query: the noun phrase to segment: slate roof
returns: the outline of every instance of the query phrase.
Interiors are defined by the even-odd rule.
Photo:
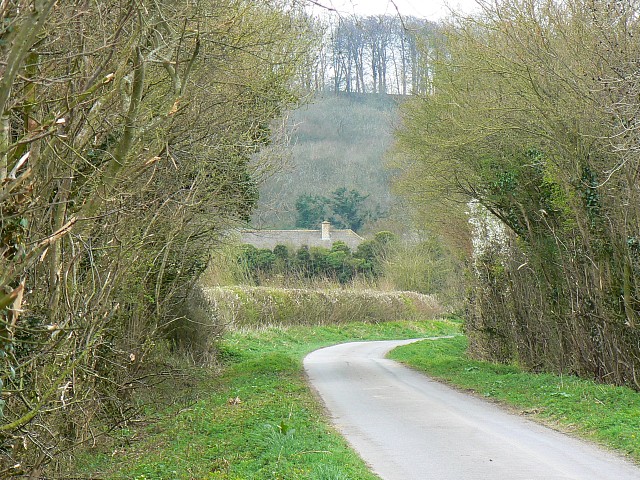
[[[343,241],[351,250],[355,250],[365,239],[350,229],[331,230],[330,231],[329,239],[322,240],[322,230],[241,230],[241,242],[255,246],[257,248],[266,248],[272,250],[276,245],[280,244],[296,248],[297,249],[303,246],[332,248],[331,247],[335,241]]]

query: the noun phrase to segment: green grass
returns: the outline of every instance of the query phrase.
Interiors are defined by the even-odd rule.
[[[574,377],[527,373],[514,366],[508,366],[470,360],[465,355],[467,344],[465,336],[451,339],[420,342],[395,349],[388,356],[455,386],[515,408],[520,412],[557,429],[575,434],[597,442],[628,456],[640,463],[640,394],[628,388],[604,385]]]
[[[428,322],[395,322],[375,324],[350,324],[333,326],[277,328],[228,334],[220,346],[220,355],[224,365],[221,375],[205,369],[190,372],[190,381],[164,385],[176,400],[174,405],[163,410],[148,410],[144,427],[127,426],[117,433],[118,444],[108,450],[90,452],[78,458],[77,465],[82,474],[107,479],[252,479],[373,480],[377,478],[349,448],[343,439],[329,426],[322,408],[306,384],[301,362],[305,354],[317,348],[350,340],[404,338],[450,334],[458,331],[460,325],[456,321],[443,320]]]

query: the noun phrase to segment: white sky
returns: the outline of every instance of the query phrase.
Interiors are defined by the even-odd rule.
[[[452,9],[466,13],[472,13],[479,8],[474,0],[394,0],[393,4],[390,0],[315,0],[316,3],[333,8],[346,15],[353,14],[363,15],[392,14],[397,13],[394,3],[402,15],[409,15],[428,19],[433,21],[437,21],[449,14],[448,4]],[[322,10],[315,6],[314,11]]]

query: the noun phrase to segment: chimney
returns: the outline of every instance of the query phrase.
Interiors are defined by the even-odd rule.
[[[321,239],[324,240],[329,240],[331,239],[330,230],[331,225],[330,222],[325,220],[321,225]]]

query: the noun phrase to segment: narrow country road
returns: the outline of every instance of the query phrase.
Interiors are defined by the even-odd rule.
[[[381,341],[343,344],[315,351],[305,358],[304,365],[311,383],[319,393],[330,413],[336,426],[370,466],[383,480],[624,480],[640,480],[640,469],[609,453],[504,411],[492,404],[449,388],[383,357],[390,349],[412,341]]]

